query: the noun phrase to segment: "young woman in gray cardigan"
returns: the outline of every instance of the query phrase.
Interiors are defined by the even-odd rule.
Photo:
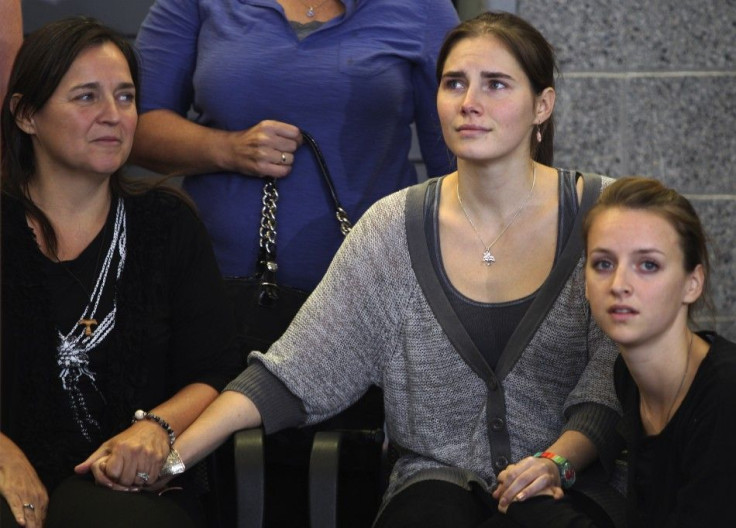
[[[237,429],[263,424],[267,433],[291,426],[317,423],[351,405],[374,383],[384,390],[387,435],[402,454],[394,467],[377,526],[477,526],[483,522],[533,524],[527,513],[537,508],[548,527],[555,515],[561,524],[590,522],[580,512],[577,490],[589,492],[584,469],[599,461],[610,472],[615,454],[608,442],[620,412],[611,380],[616,350],[591,318],[585,299],[579,221],[583,211],[609,180],[550,167],[552,156],[555,60],[549,44],[533,27],[512,14],[488,14],[464,22],[449,34],[438,58],[438,109],[446,143],[458,158],[458,171],[385,197],[368,211],[345,240],[327,274],[282,338],[265,353],[252,352],[248,367],[177,441],[172,456],[178,470],[202,457]],[[601,509],[587,513],[601,515],[598,525],[610,522]],[[596,500],[607,493],[598,482]],[[574,488],[575,470],[581,474]]]

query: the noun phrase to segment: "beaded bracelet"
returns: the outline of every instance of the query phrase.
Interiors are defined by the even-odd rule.
[[[134,416],[132,423],[146,419],[154,422],[161,426],[166,432],[169,437],[169,443],[172,447],[176,439],[176,436],[174,431],[166,421],[159,416],[149,412],[144,411],[139,409],[135,411]]]

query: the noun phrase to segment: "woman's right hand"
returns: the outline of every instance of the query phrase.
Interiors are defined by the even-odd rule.
[[[268,120],[264,120],[253,127],[242,131],[228,133],[229,154],[226,168],[231,171],[262,177],[268,177],[281,178],[287,176],[291,171],[294,160],[294,153],[303,141],[299,128],[283,122]]]
[[[24,454],[16,444],[6,436],[0,433],[0,493],[6,500],[19,525],[29,528],[41,528],[45,520],[48,504],[48,495],[35,470]]]

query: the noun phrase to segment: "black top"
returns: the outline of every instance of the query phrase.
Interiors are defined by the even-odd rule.
[[[111,269],[109,291],[102,301],[105,314],[115,298],[117,306],[114,329],[89,355],[89,375],[82,376],[81,392],[84,396],[84,412],[100,425],[84,434],[72,402],[78,395],[63,385],[64,373],[59,363],[59,332],[66,334],[82,312],[109,245],[115,213],[115,199],[105,228],[76,260],[56,264],[41,254],[18,201],[2,195],[2,429],[25,453],[50,491],[103,441],[129,426],[135,409],[150,410],[190,383],[201,382],[220,390],[241,368],[241,360],[232,344],[233,320],[225,299],[224,288],[205,229],[189,207],[169,193],[154,191],[124,199],[127,222],[126,260],[119,280]]]
[[[660,434],[646,437],[641,423],[639,407],[639,392],[622,358],[618,357],[615,367],[616,389],[625,413],[619,428],[626,441],[629,454],[629,477],[627,497],[627,518],[629,527],[736,527],[736,510],[731,502],[736,498],[736,344],[710,333],[700,333],[712,346],[701,364],[685,399]]]

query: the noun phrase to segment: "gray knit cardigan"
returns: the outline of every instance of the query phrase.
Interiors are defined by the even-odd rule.
[[[283,336],[265,353],[253,352],[248,361],[257,367],[247,369],[225,389],[242,392],[264,406],[262,414],[267,431],[300,424],[279,422],[277,405],[268,405],[268,393],[255,375],[262,365],[302,402],[306,425],[322,421],[351,405],[374,383],[384,389],[387,436],[405,453],[394,466],[384,503],[405,486],[423,478],[436,478],[464,485],[475,480],[490,489],[500,471],[489,441],[487,399],[499,401],[507,411],[499,424],[508,436],[512,463],[548,447],[566,430],[578,430],[599,444],[610,437],[620,412],[612,381],[612,367],[618,351],[592,320],[584,294],[583,256],[537,331],[509,372],[501,380],[501,390],[492,391],[456,352],[427,302],[414,273],[407,244],[405,215],[406,189],[382,199],[369,209],[345,240],[325,276]]]

